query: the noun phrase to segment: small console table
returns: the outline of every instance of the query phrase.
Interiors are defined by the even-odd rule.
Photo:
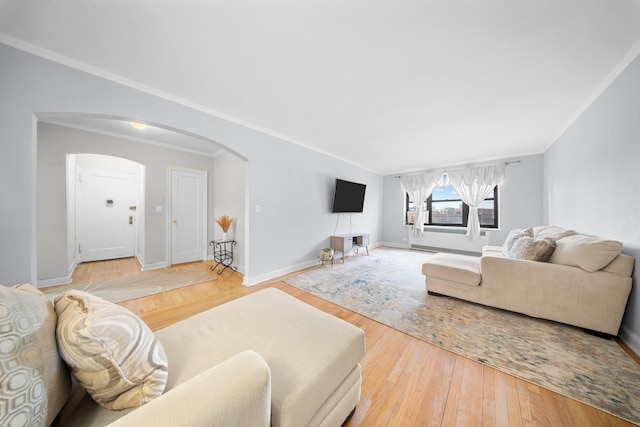
[[[236,267],[232,266],[233,260],[233,248],[236,244],[236,240],[215,240],[209,242],[209,245],[213,247],[214,253],[214,260],[216,264],[211,266],[210,269],[211,271],[215,271],[218,266],[223,267],[216,272],[220,274],[227,268],[229,267],[235,271],[237,270]]]
[[[370,238],[368,233],[351,233],[347,234],[334,236],[330,236],[330,246],[334,251],[338,251],[342,253],[342,260],[344,264],[345,253],[347,254],[354,249],[356,253],[359,253],[359,249],[363,247],[366,249],[367,255],[369,255],[368,246],[369,246]]]

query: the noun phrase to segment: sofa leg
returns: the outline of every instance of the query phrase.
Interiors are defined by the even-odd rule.
[[[608,340],[610,340],[614,338],[614,336],[609,334],[593,330],[588,329],[584,329],[585,333],[601,338]]]

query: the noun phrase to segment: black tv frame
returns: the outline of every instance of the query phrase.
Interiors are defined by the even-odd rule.
[[[332,207],[332,213],[362,213],[364,208],[364,202],[366,191],[366,184],[362,184],[340,179],[336,179],[334,190],[334,197]]]

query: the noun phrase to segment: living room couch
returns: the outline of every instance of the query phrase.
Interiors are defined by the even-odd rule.
[[[274,288],[268,288],[229,302],[152,333],[134,314],[121,307],[78,292],[57,297],[55,307],[41,292],[27,284],[11,288],[0,286],[0,331],[2,335],[0,366],[2,393],[0,400],[0,425],[59,426],[209,426],[340,426],[354,409],[360,397],[361,381],[360,360],[366,351],[363,330],[308,305]],[[83,345],[104,331],[136,329],[140,324],[142,329],[116,346],[107,347],[101,354],[89,354],[85,347],[79,350],[68,343],[62,343],[67,333]],[[128,383],[136,374],[132,374],[119,384],[112,378],[128,368],[126,358],[135,352],[130,346],[143,341],[145,334],[149,344],[143,360],[134,361],[134,371],[145,365],[154,369],[138,383]],[[115,368],[109,364],[107,371],[83,375],[80,370],[108,364],[121,349],[128,353]],[[109,397],[98,403],[105,395],[97,388],[123,385],[128,390],[117,398]],[[133,401],[137,407],[111,411],[104,406],[126,405]],[[112,312],[116,313],[106,321],[90,317]],[[97,344],[108,344],[110,338],[99,337]]]
[[[586,236],[560,227],[538,226],[525,230],[514,230],[502,246],[485,246],[481,257],[443,253],[435,253],[422,266],[427,291],[431,294],[445,295],[489,306],[576,326],[605,335],[617,336],[631,289],[634,258],[622,253],[622,243]],[[537,248],[537,255],[548,258],[544,260],[525,259],[533,256],[512,253],[514,249],[523,248],[529,243],[533,245],[544,245],[543,249]]]

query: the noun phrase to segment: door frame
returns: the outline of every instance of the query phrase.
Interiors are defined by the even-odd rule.
[[[208,203],[208,171],[170,165],[167,168],[167,174],[166,178],[167,182],[167,193],[165,210],[166,234],[166,254],[167,266],[173,265],[173,252],[172,248],[173,244],[172,221],[173,214],[172,210],[173,192],[172,176],[175,171],[181,171],[199,174],[203,177],[204,182],[201,195],[203,201],[202,212],[202,220],[201,227],[203,235],[201,237],[203,245],[202,250],[202,260],[207,260],[207,245],[208,229],[207,225]]]

